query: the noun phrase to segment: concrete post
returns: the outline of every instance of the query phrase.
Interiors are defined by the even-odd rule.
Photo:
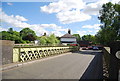
[[[1,52],[2,60],[2,65],[12,63],[13,61],[13,51],[14,41],[4,40],[0,40],[0,46],[2,46],[2,54]]]

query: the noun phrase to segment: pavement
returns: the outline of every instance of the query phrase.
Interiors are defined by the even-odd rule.
[[[70,54],[72,52],[67,52],[69,53],[66,53],[58,55],[46,57],[42,58],[29,61],[25,62],[19,62],[7,64],[0,66],[0,72],[3,71],[4,71],[18,67],[22,66],[33,63],[42,61],[55,58],[58,57],[63,56],[67,54]]]
[[[87,50],[85,51],[78,52],[63,54],[51,57],[49,57],[42,59],[28,62],[22,63],[13,64],[12,66],[7,66],[8,69],[2,69],[5,71],[2,71],[2,79],[101,79],[102,77],[102,54],[98,51]],[[11,68],[13,65],[14,67],[15,68]]]

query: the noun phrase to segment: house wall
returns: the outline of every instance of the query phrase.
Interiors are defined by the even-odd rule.
[[[76,38],[61,38],[61,41],[75,41],[76,43]]]

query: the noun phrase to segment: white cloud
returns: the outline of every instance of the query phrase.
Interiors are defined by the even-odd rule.
[[[73,11],[68,11],[60,12],[57,14],[57,18],[60,19],[58,20],[64,24],[70,24],[68,23],[78,22],[85,21],[91,19],[91,16],[88,15],[81,12],[77,10],[71,10]]]
[[[39,25],[34,24],[36,25],[31,25],[30,28],[32,28],[35,32],[36,30],[37,35],[39,32],[42,36],[45,31],[49,36],[49,34],[53,34],[53,32],[56,36],[60,36],[64,35],[60,32],[67,32],[68,29],[66,28],[67,29],[60,27],[62,26],[58,26],[55,24],[37,24]],[[52,29],[54,31],[48,31],[45,29]]]
[[[8,29],[0,27],[0,31],[7,31]]]
[[[8,1],[7,5],[11,5],[10,6],[14,4],[9,2]]]
[[[62,36],[64,35],[60,32],[58,31],[53,31],[50,33],[54,34],[53,33],[56,35],[61,37]]]
[[[46,5],[42,7],[40,7],[41,9],[41,11],[48,13],[56,13],[61,12],[68,11],[72,9],[82,9],[85,5],[82,0],[59,0],[58,2],[54,2],[50,3],[47,7]]]
[[[114,4],[119,2],[119,0],[98,0],[94,2],[88,4],[84,7],[83,12],[90,15],[98,15],[99,13],[99,11],[102,7],[102,5],[108,2],[112,2]]]
[[[81,27],[84,29],[77,31],[78,35],[79,33],[80,35],[81,36],[89,34],[94,35],[99,31],[100,27],[98,27],[102,24],[96,24],[92,25],[87,25]]]
[[[115,4],[116,3],[120,3],[120,0],[111,0],[111,2]]]
[[[25,21],[29,20],[25,18],[22,16],[18,16],[20,15],[15,16],[13,15],[9,16],[5,13],[3,12],[1,8],[0,9],[0,16],[1,16],[0,20],[3,22],[5,22],[12,26],[22,28],[30,27],[29,28],[35,31],[38,36],[43,35],[44,32],[48,33],[46,34],[53,33],[58,36],[61,36],[62,32],[61,34],[61,31],[66,32],[67,31],[67,27],[66,29],[60,26],[58,26],[55,24],[29,24],[23,21]],[[54,30],[52,31],[47,31],[48,28]]]
[[[96,34],[99,30],[95,30]]]
[[[1,19],[0,20],[9,24],[12,24],[12,26],[24,28],[27,27],[31,26],[30,25],[24,22],[21,21],[26,21],[28,20],[23,17],[18,15],[16,16],[12,16],[14,15],[9,16],[5,13],[1,10],[3,9],[0,9],[0,13]]]
[[[84,8],[85,4],[82,0],[60,0],[57,2],[50,3],[48,6],[45,6],[41,7],[41,11],[48,13],[56,13],[56,15],[60,22],[64,24],[69,24],[70,23],[83,21],[91,19],[91,16],[88,15],[81,12],[80,10]]]
[[[99,31],[97,30],[80,30],[76,32],[82,37],[84,35],[89,35],[87,34],[94,35]]]
[[[84,2],[90,3],[91,2],[95,2],[99,0],[81,0]]]
[[[80,31],[77,31],[78,34],[82,37],[82,36],[87,34],[87,31],[82,31],[84,30]]]
[[[93,29],[98,29],[96,30],[100,29],[100,25],[102,24],[96,24],[92,25],[88,25],[82,26],[82,28]]]
[[[60,0],[57,2],[53,2],[48,5],[46,5],[42,7],[40,7],[41,11],[51,14],[52,13],[56,13],[56,17],[58,18],[61,23],[66,24],[72,23],[75,22],[79,22],[89,20],[91,19],[91,15],[97,15],[99,14],[99,10],[100,10],[103,4],[111,1],[113,3],[117,3],[120,1],[118,0]]]
[[[93,3],[86,5],[86,6],[83,11],[85,13],[91,15],[98,15],[99,14],[99,10],[100,10],[102,5],[98,3]]]
[[[28,19],[27,19],[22,16],[16,15],[15,18],[20,21],[28,21]]]
[[[92,33],[94,31],[88,30],[89,33]]]
[[[99,13],[99,11],[102,7],[102,5],[110,1],[111,0],[99,0],[93,3],[87,4],[84,9],[83,12],[90,15],[98,15]]]

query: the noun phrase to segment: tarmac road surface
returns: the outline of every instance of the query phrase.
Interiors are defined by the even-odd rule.
[[[38,62],[37,62],[30,64],[25,65],[21,67],[16,68],[2,72],[2,78],[5,79],[102,79],[102,53],[98,52],[100,51],[90,50],[87,50],[83,51],[74,53],[70,53],[65,55],[64,54],[60,56],[50,59]]]

